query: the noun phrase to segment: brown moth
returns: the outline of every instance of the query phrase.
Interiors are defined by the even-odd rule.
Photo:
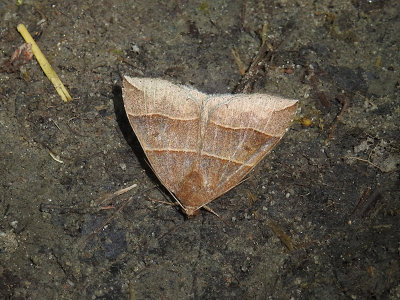
[[[273,147],[279,142],[295,116],[297,107],[297,101],[267,94],[235,94],[209,95],[188,87],[174,84],[161,79],[123,77],[123,99],[126,112],[130,123],[156,175],[160,181],[174,196],[189,217],[198,213],[199,209],[236,186]]]

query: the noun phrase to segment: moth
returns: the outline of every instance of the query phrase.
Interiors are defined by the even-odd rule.
[[[123,101],[129,121],[158,179],[176,199],[187,216],[195,216],[201,208],[239,184],[242,180],[271,150],[280,140],[292,122],[297,110],[297,101],[267,94],[223,94],[209,95],[190,87],[174,84],[162,79],[129,77],[125,76],[123,80]]]

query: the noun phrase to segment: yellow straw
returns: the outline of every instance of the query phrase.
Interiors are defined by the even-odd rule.
[[[18,24],[17,29],[27,43],[31,44],[32,48],[32,51],[40,65],[45,74],[49,79],[64,102],[72,100],[72,98],[63,84],[56,73],[47,60],[30,34],[27,29],[23,24]]]

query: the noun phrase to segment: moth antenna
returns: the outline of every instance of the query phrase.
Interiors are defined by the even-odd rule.
[[[184,211],[186,211],[184,207],[177,197],[170,191],[167,189],[168,191],[179,205],[183,210]]]
[[[213,214],[221,220],[225,225],[230,226],[232,226],[226,222],[228,221],[223,220],[225,219],[221,217],[221,216],[208,206],[206,205],[202,206],[202,208],[203,208],[209,212]]]
[[[246,176],[246,177],[239,181],[237,185],[235,186],[237,186],[250,179],[249,178],[249,177]]]

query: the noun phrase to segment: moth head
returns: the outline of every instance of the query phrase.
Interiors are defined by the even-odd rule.
[[[189,218],[192,217],[193,217],[199,214],[200,213],[200,209],[197,207],[187,207],[183,206],[182,209],[182,210]]]

